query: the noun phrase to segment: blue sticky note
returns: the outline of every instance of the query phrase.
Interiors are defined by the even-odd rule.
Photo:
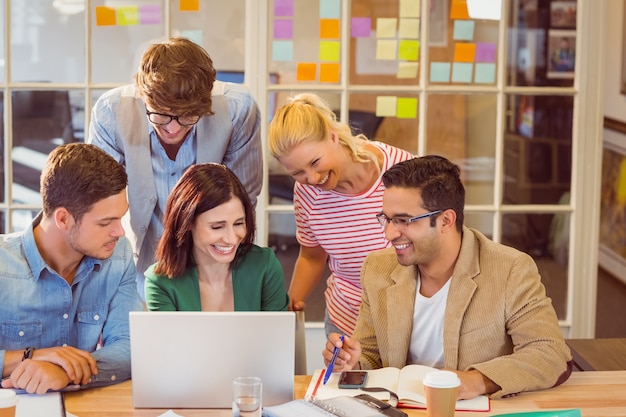
[[[461,63],[455,62],[452,66],[452,82],[467,83],[471,83],[472,77],[472,71],[473,63]]]
[[[320,0],[319,6],[320,8],[320,18],[340,18],[340,0]]]
[[[280,41],[276,40],[272,42],[272,61],[293,61],[293,41],[288,40],[286,41]]]
[[[450,82],[450,62],[431,62],[430,71],[430,82]]]
[[[473,40],[475,23],[474,20],[454,20],[454,34],[453,40]]]
[[[477,63],[475,70],[475,80],[474,78],[475,83],[489,83],[493,84],[495,81],[496,64],[492,63]]]

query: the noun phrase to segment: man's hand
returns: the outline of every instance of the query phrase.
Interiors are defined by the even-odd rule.
[[[32,359],[35,361],[45,361],[60,366],[66,373],[71,383],[84,385],[88,383],[93,375],[98,375],[97,363],[90,353],[70,346],[56,347],[41,349],[36,349]]]
[[[477,370],[462,371],[450,370],[456,373],[461,381],[458,394],[457,399],[470,399],[483,394],[487,395],[497,391],[501,388],[500,387]]]
[[[336,359],[334,366],[333,371],[340,371],[356,369],[360,369],[358,361],[361,355],[361,346],[358,341],[347,336],[344,337],[343,344],[340,339],[340,334],[336,333],[330,333],[325,349],[321,352],[326,366],[329,364],[332,358],[334,349],[336,347],[341,349]]]
[[[70,380],[65,370],[58,365],[46,362],[28,359],[22,362],[13,372],[8,379],[2,381],[2,388],[10,388],[23,389],[30,393],[44,394],[49,390],[59,390],[65,387],[69,384]]]

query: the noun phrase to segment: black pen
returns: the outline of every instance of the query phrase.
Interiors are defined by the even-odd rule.
[[[332,372],[336,359],[341,348],[335,346],[333,351],[333,355],[331,360],[327,368],[326,372],[324,376],[323,382],[324,386],[327,382]],[[343,344],[345,335],[343,333],[340,338],[340,339]]]

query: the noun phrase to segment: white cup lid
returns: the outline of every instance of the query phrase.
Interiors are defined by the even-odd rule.
[[[426,386],[437,388],[447,388],[456,387],[460,386],[460,380],[456,373],[449,371],[434,371],[425,375],[423,383]]]
[[[4,408],[11,407],[16,405],[18,401],[16,393],[11,389],[0,389],[0,408]]]

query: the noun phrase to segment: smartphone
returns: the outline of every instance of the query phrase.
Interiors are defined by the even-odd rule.
[[[338,386],[340,388],[351,389],[360,388],[364,386],[366,382],[367,378],[367,371],[343,371],[340,375]]]

